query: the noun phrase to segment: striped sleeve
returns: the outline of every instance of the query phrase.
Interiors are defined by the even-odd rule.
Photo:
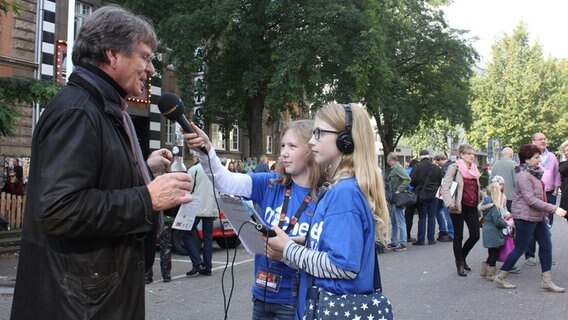
[[[339,279],[353,279],[358,275],[355,272],[343,269],[338,267],[331,262],[326,252],[322,252],[311,250],[304,246],[297,244],[291,241],[285,246],[284,255],[285,259],[293,263],[298,266],[298,268],[316,277],[322,278]]]

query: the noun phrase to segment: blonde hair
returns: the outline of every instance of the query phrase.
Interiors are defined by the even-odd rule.
[[[494,205],[499,209],[502,204],[502,196],[501,186],[499,182],[492,182],[487,188],[489,194],[491,198]]]
[[[305,148],[306,164],[309,174],[309,180],[312,198],[317,199],[318,188],[322,185],[325,179],[325,171],[323,165],[318,164],[315,162],[312,150],[308,143],[312,135],[312,131],[314,126],[314,120],[295,120],[282,131],[281,138],[288,132],[295,134]],[[284,185],[288,185],[292,183],[292,176],[286,172],[283,164],[279,161],[276,165],[276,172],[278,172],[281,177],[270,181]]]
[[[339,178],[347,175],[355,177],[360,189],[367,200],[369,206],[372,213],[375,224],[375,240],[385,243],[390,240],[390,218],[386,200],[385,189],[382,173],[378,166],[377,158],[375,153],[374,134],[369,121],[369,115],[364,109],[351,103],[352,123],[351,135],[353,139],[354,146],[354,150],[352,154],[344,155],[335,175],[332,178],[332,182],[336,182]],[[345,118],[345,109],[341,104],[333,103],[329,103],[317,111],[316,118],[317,118],[333,127],[337,131],[346,131]]]

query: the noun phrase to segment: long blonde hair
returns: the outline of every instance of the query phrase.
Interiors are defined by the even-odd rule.
[[[491,183],[487,188],[489,194],[491,198],[494,205],[500,210],[502,203],[502,198],[503,196],[500,183],[496,181],[496,182]]]
[[[378,161],[375,153],[374,134],[369,121],[370,117],[364,109],[354,104],[350,104],[352,115],[352,125],[351,134],[354,144],[354,150],[352,154],[342,156],[342,160],[333,178],[333,182],[346,175],[355,177],[360,188],[367,201],[374,218],[375,224],[375,240],[385,243],[390,240],[390,218],[386,200],[384,182],[382,173],[378,166]],[[337,131],[346,131],[345,118],[345,109],[341,104],[333,103],[329,103],[317,111],[316,118],[317,118],[333,127]]]
[[[288,132],[291,132],[296,135],[302,145],[305,146],[306,165],[309,173],[309,179],[311,194],[312,198],[317,199],[318,188],[322,185],[325,180],[325,177],[323,165],[317,164],[314,159],[313,153],[308,143],[312,135],[312,131],[314,126],[314,120],[295,120],[282,131],[281,138]],[[276,165],[276,170],[280,176],[279,178],[271,181],[284,185],[288,185],[292,183],[292,176],[286,172],[283,164],[279,161]]]

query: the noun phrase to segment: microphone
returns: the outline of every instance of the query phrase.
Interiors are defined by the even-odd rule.
[[[158,107],[161,114],[165,117],[170,120],[175,121],[180,124],[184,132],[189,133],[195,133],[189,122],[185,116],[184,113],[185,108],[183,103],[180,98],[176,95],[172,93],[165,93],[159,98],[158,103]],[[206,154],[209,154],[203,145],[199,150]]]

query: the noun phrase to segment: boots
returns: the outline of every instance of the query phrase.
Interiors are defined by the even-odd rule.
[[[560,293],[565,292],[565,289],[557,286],[557,285],[552,282],[552,278],[551,271],[547,271],[547,272],[542,273],[541,278],[542,278],[541,285],[541,290],[544,291]]]
[[[509,274],[509,272],[505,271],[499,271],[498,275],[496,275],[493,279],[493,280],[499,287],[507,289],[515,289],[516,287],[516,285],[512,284],[506,280]]]
[[[481,268],[480,271],[480,276],[482,277],[486,277],[487,273],[487,269],[488,265],[486,262],[482,262]]]
[[[456,260],[455,262],[457,270],[457,274],[462,277],[468,276],[467,275],[465,272],[464,265],[464,261],[460,261]]]
[[[486,279],[489,281],[493,281],[495,276],[496,271],[496,267],[494,266],[492,267],[488,266],[487,268]]]

